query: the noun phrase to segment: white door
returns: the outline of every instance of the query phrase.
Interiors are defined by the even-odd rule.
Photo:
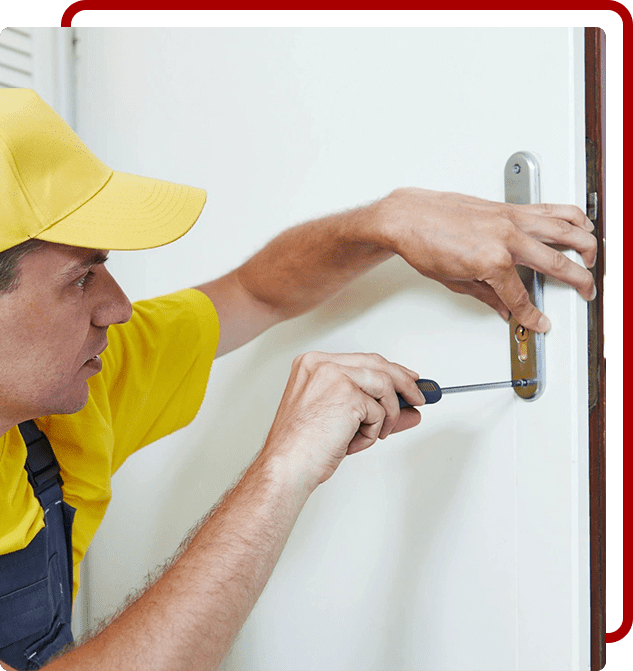
[[[584,203],[583,29],[216,29],[162,30],[78,29],[77,127],[87,144],[114,168],[206,187],[210,198],[198,225],[178,243],[155,251],[114,255],[112,267],[133,299],[194,285],[232,269],[283,228],[309,218],[376,199],[398,186],[418,186],[504,200],[503,167],[510,154],[525,149],[540,156],[542,201]],[[546,338],[546,392],[531,404],[507,389],[454,396],[422,410],[422,425],[345,460],[337,473],[309,499],[271,580],[225,663],[227,669],[301,669],[564,670],[589,668],[589,610],[586,305],[571,289],[548,279],[543,302],[554,326]],[[421,277],[398,258],[373,271],[313,313],[280,326],[215,364],[204,406],[193,425],[134,456],[115,478],[113,502],[90,553],[88,584],[92,618],[104,617],[177,545],[186,531],[236,478],[261,447],[284,388],[292,358],[303,351],[375,351],[447,386],[510,379],[508,326],[491,310]]]

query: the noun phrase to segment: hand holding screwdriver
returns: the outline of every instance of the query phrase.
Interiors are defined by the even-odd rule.
[[[537,380],[525,380],[525,379],[493,383],[489,383],[441,388],[438,383],[430,379],[418,379],[416,384],[425,398],[427,404],[437,403],[442,397],[443,393],[459,393],[467,391],[474,391],[505,388],[524,387],[530,386],[537,383]],[[400,394],[397,394],[399,400],[400,408],[412,407]]]

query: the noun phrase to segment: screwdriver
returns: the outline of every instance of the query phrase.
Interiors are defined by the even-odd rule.
[[[488,383],[460,386],[446,387],[442,389],[438,383],[433,380],[427,379],[418,379],[416,384],[422,393],[426,401],[426,404],[432,404],[437,402],[442,399],[443,394],[458,393],[469,391],[474,391],[498,389],[504,388],[525,387],[537,384],[537,379],[532,379],[528,380],[524,379],[500,382]],[[397,394],[399,400],[400,408],[409,407],[413,407],[399,394]]]

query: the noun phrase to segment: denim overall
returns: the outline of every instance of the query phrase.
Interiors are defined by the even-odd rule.
[[[48,440],[32,421],[21,423],[19,428],[27,446],[28,454],[25,466],[30,484],[44,511],[45,526],[26,548],[0,556],[0,660],[19,670],[39,669],[51,655],[73,641],[71,622],[73,575],[72,548],[72,527],[75,509],[64,502],[61,488],[62,482],[58,463]]]

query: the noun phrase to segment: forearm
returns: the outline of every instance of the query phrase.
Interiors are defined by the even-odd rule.
[[[52,671],[106,669],[215,669],[220,664],[270,576],[297,517],[311,490],[307,483],[300,482],[284,463],[263,451],[235,488],[227,495],[211,517],[204,522],[186,550],[162,576],[104,630],[94,638],[47,666]]]
[[[296,226],[282,233],[236,271],[241,285],[259,301],[268,305],[283,319],[303,314],[337,293],[355,278],[392,256],[393,252],[384,245],[380,239],[379,219],[384,205],[382,200],[370,205],[330,216]]]

